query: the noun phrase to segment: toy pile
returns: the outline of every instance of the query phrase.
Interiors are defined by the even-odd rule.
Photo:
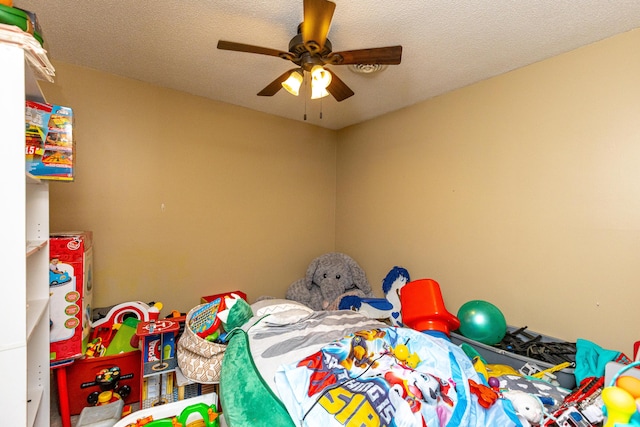
[[[575,343],[559,341],[543,341],[543,336],[539,334],[527,332],[527,325],[511,332],[507,331],[503,339],[494,347],[513,353],[528,357],[554,365],[562,364],[566,362],[575,363],[576,347]]]
[[[221,342],[223,329],[216,313],[224,308],[223,303],[226,293],[202,298],[201,303],[188,314],[173,311],[164,318],[159,318],[163,305],[159,302],[128,301],[110,307],[93,310],[88,334],[84,338],[83,350],[76,356],[65,360],[52,362],[52,367],[65,368],[67,390],[61,390],[61,394],[68,397],[69,415],[80,414],[85,409],[117,402],[123,407],[122,416],[131,413],[133,403],[139,402],[139,410],[145,409],[216,391],[214,387],[207,384],[216,384],[219,378],[195,378],[185,358],[185,349],[194,337],[219,348],[220,357],[224,352],[225,344]],[[194,347],[199,351],[207,347],[198,341]],[[245,293],[235,290],[235,295],[246,299]]]
[[[575,342],[567,342],[530,331],[526,326],[518,328],[509,326],[499,308],[487,301],[475,300],[463,304],[455,316],[447,311],[437,282],[431,279],[410,280],[408,272],[400,267],[394,267],[383,281],[384,298],[344,297],[340,308],[358,310],[371,317],[387,320],[393,325],[410,327],[429,334],[442,336],[459,345],[471,360],[482,381],[470,390],[489,407],[500,397],[511,402],[523,426],[562,427],[566,426],[587,427],[595,426],[614,427],[640,426],[640,341],[636,342],[634,348],[634,361],[621,352],[604,349],[586,339],[579,339]]]
[[[80,358],[72,359],[66,368],[67,382],[66,394],[69,399],[69,413],[73,415],[81,413],[84,408],[105,405],[122,400],[125,404],[123,408],[123,415],[131,412],[132,403],[158,400],[161,395],[169,394],[173,395],[173,380],[159,375],[145,377],[143,373],[146,366],[151,363],[162,365],[156,374],[165,374],[175,370],[175,342],[180,320],[177,316],[175,320],[158,319],[162,304],[130,301],[102,310],[94,310],[89,334],[85,339],[85,347]],[[142,336],[139,331],[151,324],[155,324],[154,330],[157,334]],[[171,324],[171,333],[167,335],[160,333]],[[156,391],[161,384],[162,393]]]

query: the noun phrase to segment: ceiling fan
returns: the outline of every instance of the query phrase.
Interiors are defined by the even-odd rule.
[[[218,40],[217,49],[259,54],[278,57],[293,62],[297,67],[287,71],[274,80],[258,93],[259,96],[273,96],[283,87],[288,91],[296,95],[303,80],[305,71],[311,74],[312,98],[319,98],[330,94],[339,102],[344,100],[355,94],[352,90],[330,70],[323,67],[327,65],[400,65],[402,53],[402,46],[394,46],[334,52],[330,41],[327,37],[336,5],[332,2],[327,0],[303,0],[303,22],[299,25],[297,34],[290,40],[288,52],[274,49],[222,40]]]

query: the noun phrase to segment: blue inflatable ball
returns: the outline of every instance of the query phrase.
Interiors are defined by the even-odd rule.
[[[472,300],[462,305],[458,311],[457,316],[460,321],[459,333],[465,337],[487,345],[494,345],[499,343],[504,337],[507,330],[507,326],[505,318],[502,312],[494,305],[486,301],[478,300]]]

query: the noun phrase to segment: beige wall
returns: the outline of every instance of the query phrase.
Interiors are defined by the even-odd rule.
[[[335,212],[335,171],[336,133],[300,123],[110,75],[56,62],[56,84],[43,87],[48,101],[73,107],[75,115],[75,136],[77,143],[77,175],[74,183],[51,183],[51,231],[93,230],[95,243],[95,307],[134,300],[163,302],[166,310],[175,309],[185,311],[198,304],[200,296],[238,289],[247,293],[252,300],[261,295],[283,296],[290,283],[303,276],[310,259],[334,248]]]
[[[448,309],[455,314],[462,304],[475,298],[491,301],[501,309],[509,323],[570,340],[584,337],[608,348],[621,350],[632,356],[632,343],[640,338],[640,75],[640,29],[479,83],[340,132],[338,148],[338,180],[336,248],[352,255],[363,267],[380,294],[381,279],[395,265],[407,267],[413,279],[430,277],[440,282]]]
[[[393,265],[404,265],[415,278],[432,277],[441,283],[448,308],[454,313],[466,301],[485,298],[499,306],[511,324],[571,340],[581,337],[631,354],[631,343],[639,339],[640,225],[640,51],[640,32],[636,31],[479,83],[371,121],[335,132],[57,62],[57,84],[44,87],[48,100],[75,108],[78,170],[76,182],[51,184],[51,230],[90,229],[95,232],[96,306],[137,299],[163,301],[166,307],[185,310],[198,303],[198,296],[240,288],[252,299],[264,294],[282,296],[289,283],[301,276],[312,258],[335,248],[351,255],[362,265],[379,296],[381,280]]]

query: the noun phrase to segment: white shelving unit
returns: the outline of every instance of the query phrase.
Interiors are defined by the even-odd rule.
[[[46,427],[50,422],[49,313],[49,198],[48,183],[34,178],[25,173],[25,99],[44,101],[34,76],[42,73],[42,69],[34,70],[27,59],[30,54],[18,44],[0,41],[0,144],[2,148],[2,178],[0,182],[0,209],[4,217],[0,227],[2,236],[0,250],[2,287],[0,293],[0,311],[3,322],[0,335],[0,374],[4,385],[0,389],[0,413],[3,420],[2,424],[31,427]]]

